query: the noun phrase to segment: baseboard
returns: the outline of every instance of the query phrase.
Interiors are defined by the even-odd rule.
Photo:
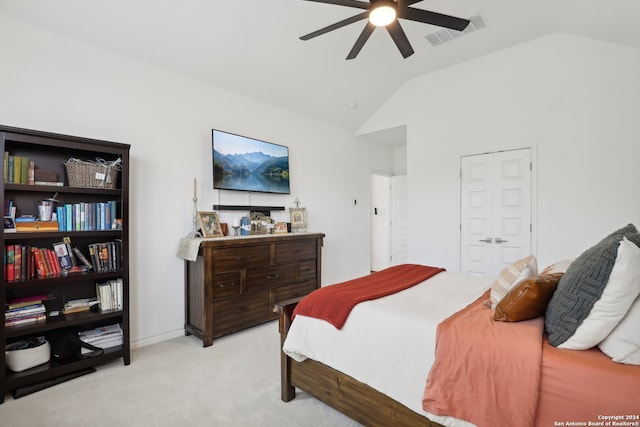
[[[185,335],[185,330],[182,328],[149,337],[144,338],[131,341],[131,348],[138,348],[143,347],[165,341]]]

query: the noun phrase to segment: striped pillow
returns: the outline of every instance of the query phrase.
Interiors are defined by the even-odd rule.
[[[511,288],[526,279],[537,275],[537,261],[534,255],[530,255],[511,264],[504,268],[492,286],[488,303],[494,310],[498,304]]]

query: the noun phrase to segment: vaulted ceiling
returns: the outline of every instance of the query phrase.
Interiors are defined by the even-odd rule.
[[[346,57],[365,24],[361,21],[308,41],[300,41],[300,36],[360,13],[361,9],[298,0],[0,0],[0,12],[26,22],[95,46],[146,62],[298,112],[355,132],[379,106],[405,82],[416,77],[551,33],[562,32],[640,48],[640,0],[426,0],[415,3],[414,7],[466,18],[479,15],[486,21],[487,27],[435,47],[425,37],[441,28],[404,20],[400,21],[415,51],[414,55],[404,60],[384,29],[375,31],[356,59],[347,61]]]

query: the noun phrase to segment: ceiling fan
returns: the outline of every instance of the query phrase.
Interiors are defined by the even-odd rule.
[[[347,60],[354,59],[358,54],[375,29],[380,26],[385,27],[404,58],[411,56],[414,51],[398,20],[400,18],[455,30],[462,31],[469,25],[469,20],[420,9],[408,7],[423,0],[371,0],[367,2],[352,0],[306,0],[322,3],[365,9],[366,11],[359,14],[303,36],[299,38],[305,41],[364,19],[369,20],[348,55]]]

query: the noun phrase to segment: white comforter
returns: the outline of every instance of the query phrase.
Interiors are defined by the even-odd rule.
[[[283,346],[284,352],[295,360],[300,361],[309,358],[320,362],[354,378],[383,393],[414,411],[438,423],[449,426],[470,426],[466,422],[448,417],[438,417],[422,410],[422,399],[428,373],[434,361],[436,330],[438,323],[474,301],[492,285],[493,278],[469,276],[444,271],[420,284],[388,297],[361,303],[355,306],[342,330],[338,330],[328,322],[304,316],[296,316]]]

